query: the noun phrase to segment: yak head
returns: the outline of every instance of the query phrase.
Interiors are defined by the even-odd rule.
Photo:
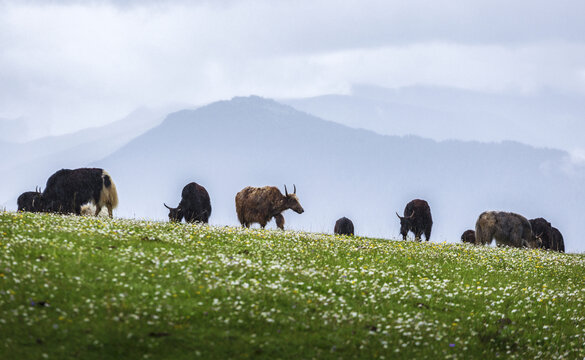
[[[543,248],[543,240],[542,238],[543,234],[542,232],[538,234],[531,234],[533,235],[531,240],[527,247],[532,248]]]
[[[35,191],[32,200],[31,207],[31,211],[40,212],[45,211],[46,205],[43,197],[42,190],[41,188],[37,187],[36,186]]]
[[[409,216],[405,216],[401,217],[396,211],[396,214],[400,220],[401,227],[400,230],[401,235],[404,237],[406,236],[408,232],[411,228],[411,223],[414,217],[414,209],[411,214]]]
[[[166,203],[163,203],[165,207],[169,210],[169,215],[168,215],[170,223],[171,222],[181,222],[181,221],[183,217],[184,216],[183,211],[180,207],[174,208],[169,207]]]
[[[290,209],[291,209],[299,214],[303,213],[305,211],[304,210],[300,204],[298,197],[296,195],[296,185],[293,184],[294,190],[292,194],[289,194],[285,184],[285,191],[284,204],[285,208]]]

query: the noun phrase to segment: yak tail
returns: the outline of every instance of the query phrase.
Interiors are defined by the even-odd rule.
[[[109,174],[104,170],[102,174],[103,185],[102,190],[100,196],[99,204],[96,205],[100,209],[105,205],[108,209],[111,218],[112,214],[112,209],[117,207],[118,203],[118,196],[116,187]]]
[[[479,217],[476,223],[475,232],[476,239],[475,242],[478,245],[483,245],[491,243],[494,234],[496,223],[496,219],[493,213],[487,212],[483,212]]]

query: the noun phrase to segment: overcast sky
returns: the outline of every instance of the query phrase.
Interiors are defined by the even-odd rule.
[[[157,106],[172,103],[201,104],[238,95],[256,94],[274,98],[311,96],[332,93],[348,93],[352,84],[369,84],[392,88],[417,85],[442,86],[499,93],[530,94],[550,90],[570,96],[585,96],[585,1],[546,0],[402,1],[333,0],[285,1],[260,0],[188,1],[0,1],[0,118],[26,117],[50,122],[52,133],[60,133],[117,120],[139,106]]]

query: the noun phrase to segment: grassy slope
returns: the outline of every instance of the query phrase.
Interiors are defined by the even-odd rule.
[[[0,359],[79,358],[89,359],[142,358],[190,359],[195,358],[388,358],[580,358],[585,357],[585,256],[529,250],[487,248],[456,244],[421,243],[262,230],[47,215],[4,213],[0,213],[0,342]]]

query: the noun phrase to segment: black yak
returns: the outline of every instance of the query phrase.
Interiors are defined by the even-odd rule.
[[[552,245],[552,250],[558,251],[561,252],[565,252],[565,248],[564,241],[563,237],[561,233],[556,227],[552,227],[552,240],[553,238]]]
[[[73,170],[67,169],[62,169],[53,174],[48,180],[44,191],[42,194],[43,210],[52,212],[81,214],[81,206],[91,202],[96,208],[95,214],[97,217],[103,206],[107,207],[110,218],[113,218],[113,210],[118,204],[118,199],[116,187],[110,176],[105,170],[98,168],[82,168]]]
[[[521,247],[538,248],[541,242],[534,235],[529,221],[524,217],[516,213],[493,211],[487,211],[480,214],[476,223],[476,228],[475,232],[476,240],[476,244],[481,245],[489,245],[495,237],[497,246],[505,245],[513,247]]]
[[[285,186],[285,195],[283,195],[277,187],[270,186],[260,187],[247,187],[238,192],[235,198],[236,210],[238,218],[242,226],[249,227],[253,223],[259,223],[263,229],[272,218],[275,218],[278,227],[284,230],[284,218],[281,213],[287,209],[291,209],[300,214],[305,211],[302,207],[296,194],[296,185],[292,194],[289,194]]]
[[[461,236],[461,241],[465,243],[475,244],[475,231],[470,229],[468,230],[466,230]]]
[[[342,217],[336,221],[334,228],[334,233],[340,235],[354,235],[354,227],[353,222],[349,219],[345,217]]]
[[[202,186],[194,182],[191,182],[184,187],[182,191],[181,200],[177,208],[172,208],[165,204],[164,205],[169,211],[169,220],[172,222],[179,222],[184,218],[187,223],[197,222],[208,223],[209,218],[212,210],[209,195],[206,189]]]
[[[39,212],[43,210],[42,195],[39,189],[33,192],[34,191],[25,192],[20,195],[17,200],[17,207],[18,211]]]
[[[541,217],[542,218],[537,218],[529,220],[533,234],[537,237],[541,239],[542,245],[540,246],[544,249],[553,249],[553,239],[552,226],[550,222],[545,219]]]
[[[406,237],[409,231],[413,232],[416,240],[421,241],[423,232],[425,234],[426,242],[430,240],[431,231],[433,222],[429,205],[425,200],[416,199],[409,202],[404,209],[404,216],[401,217],[396,211],[396,215],[400,218],[401,227],[400,232],[403,237],[403,240],[406,240]]]

